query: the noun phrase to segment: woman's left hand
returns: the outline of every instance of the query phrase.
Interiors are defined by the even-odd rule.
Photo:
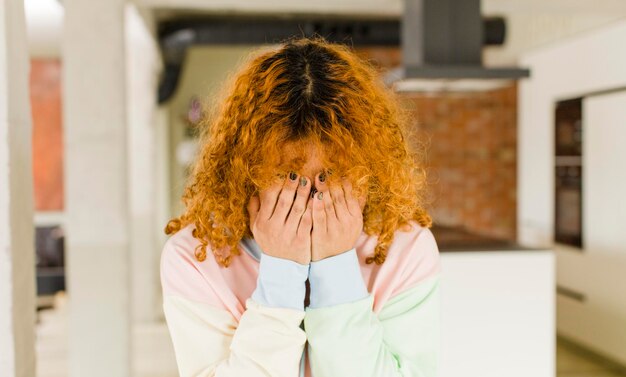
[[[362,213],[365,203],[365,198],[355,198],[352,193],[352,186],[348,179],[342,178],[341,184],[330,184],[320,181],[320,173],[315,178],[315,186],[318,191],[314,195],[309,201],[313,208],[312,247],[311,261],[316,261],[343,253],[353,248],[363,229],[363,218]]]

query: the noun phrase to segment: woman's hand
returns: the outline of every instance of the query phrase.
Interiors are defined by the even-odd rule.
[[[362,212],[365,202],[365,198],[355,198],[352,193],[352,184],[344,177],[340,185],[328,185],[325,181],[323,173],[316,175],[316,187],[318,191],[312,200],[313,218],[312,241],[312,261],[316,261],[343,253],[353,248],[363,230],[363,219]],[[320,182],[320,175],[324,180]]]
[[[292,173],[283,180],[278,180],[267,189],[260,192],[260,198],[254,195],[247,206],[250,217],[250,228],[257,243],[265,254],[291,260],[301,264],[309,264],[311,259],[311,244],[312,210],[307,204],[311,187],[311,180],[305,177],[299,177],[296,173]]]

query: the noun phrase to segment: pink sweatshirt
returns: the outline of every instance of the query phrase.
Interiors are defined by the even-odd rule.
[[[438,246],[430,230],[412,221],[410,231],[396,231],[384,265],[366,264],[364,259],[372,254],[378,237],[362,233],[352,250],[308,266],[263,255],[258,261],[240,241],[241,254],[234,257],[228,269],[217,264],[209,247],[206,260],[198,263],[193,252],[199,243],[192,235],[193,225],[189,225],[170,237],[163,249],[161,259],[161,279],[163,291],[163,306],[181,376],[276,376],[293,377],[410,376],[429,377],[437,375],[439,348],[439,277],[441,269]],[[311,304],[307,308],[282,304],[280,295],[292,289],[299,303],[308,271],[311,284]],[[365,295],[349,297],[355,284],[362,285]],[[324,297],[334,295],[340,300],[322,302]],[[312,302],[315,294],[319,297],[316,305]],[[273,266],[284,269],[280,273]]]

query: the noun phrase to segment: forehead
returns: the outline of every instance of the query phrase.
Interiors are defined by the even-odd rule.
[[[284,145],[283,148],[282,158],[284,163],[294,163],[298,165],[302,165],[314,167],[320,166],[325,155],[323,150],[315,144],[309,142],[299,141],[297,142],[289,142]]]

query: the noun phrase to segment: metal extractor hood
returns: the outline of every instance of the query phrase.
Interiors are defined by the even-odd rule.
[[[482,49],[485,44],[503,44],[505,32],[505,21],[499,17],[495,19],[495,26],[483,21],[480,9],[480,0],[405,0],[405,9],[402,17],[401,42],[403,61],[400,68],[391,71],[384,79],[398,91],[478,91],[493,89],[512,80],[528,77],[530,73],[528,69],[513,67],[484,67],[482,63]]]

